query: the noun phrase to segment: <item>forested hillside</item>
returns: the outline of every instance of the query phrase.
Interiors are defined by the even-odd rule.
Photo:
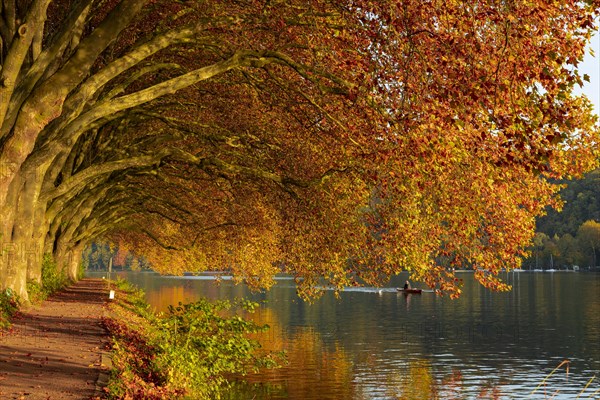
[[[542,232],[551,237],[556,234],[560,236],[567,234],[576,235],[578,229],[585,221],[592,220],[600,223],[600,170],[596,170],[587,174],[583,179],[579,180],[570,181],[565,189],[561,190],[561,196],[565,202],[565,204],[562,212],[551,209],[546,216],[539,218],[537,224],[537,231]]]
[[[561,196],[565,203],[562,211],[550,210],[547,215],[538,219],[537,224],[537,231],[531,251],[531,256],[524,261],[524,268],[528,269],[541,268],[570,268],[574,265],[578,265],[585,269],[597,269],[599,264],[600,246],[600,170],[597,169],[585,175],[583,179],[568,182],[566,187],[561,191]]]

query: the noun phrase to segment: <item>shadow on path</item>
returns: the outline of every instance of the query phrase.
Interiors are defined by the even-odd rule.
[[[105,281],[97,279],[85,279],[54,295],[41,305],[26,311],[13,320],[13,326],[10,331],[0,333],[0,399],[30,399],[37,400],[88,399],[96,395],[96,382],[101,371],[101,354],[108,341],[107,334],[100,322],[108,295]]]

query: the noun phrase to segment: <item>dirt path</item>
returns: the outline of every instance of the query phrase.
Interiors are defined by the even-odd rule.
[[[54,400],[81,399],[89,399],[96,395],[96,385],[101,369],[101,352],[108,339],[100,321],[108,296],[105,281],[97,279],[84,279],[63,291],[54,295],[42,304],[27,311],[13,321],[12,331],[0,333],[0,399]]]

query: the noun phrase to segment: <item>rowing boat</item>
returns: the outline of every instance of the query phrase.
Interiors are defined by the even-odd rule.
[[[397,291],[402,292],[406,294],[420,294],[422,293],[422,289],[411,288],[407,289],[401,288],[397,288]]]

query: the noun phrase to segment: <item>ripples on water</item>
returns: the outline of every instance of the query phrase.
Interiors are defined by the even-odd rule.
[[[252,294],[242,285],[235,286],[226,276],[216,285],[213,276],[163,277],[150,273],[125,273],[126,277],[146,291],[149,302],[159,310],[181,301],[192,301],[200,296],[212,298],[229,298],[249,295],[263,304],[254,318],[272,327],[262,340],[266,349],[287,350],[289,366],[248,378],[251,384],[242,384],[232,398],[239,399],[504,399],[522,398],[545,399],[600,398],[600,276],[592,273],[513,273],[505,276],[515,289],[508,293],[491,293],[476,285],[469,274],[464,274],[465,284],[462,297],[455,301],[424,292],[420,295],[405,295],[396,291],[395,286],[401,286],[407,276],[396,277],[389,288],[349,288],[337,300],[330,290],[312,305],[297,299],[291,279],[282,277],[268,293]],[[569,374],[562,367],[534,395],[529,396],[551,371],[565,359],[570,359]],[[589,380],[595,375],[599,377],[582,393]]]

